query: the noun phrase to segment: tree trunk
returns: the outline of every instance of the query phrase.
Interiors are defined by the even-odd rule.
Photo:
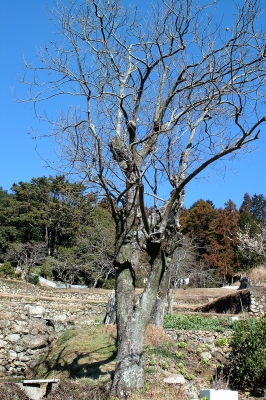
[[[154,307],[152,311],[149,323],[156,326],[161,327],[163,326],[164,315],[165,309],[165,296],[164,296],[161,298],[157,297],[155,303]]]
[[[143,349],[145,331],[150,317],[151,311],[154,306],[163,268],[164,260],[160,250],[160,244],[156,244],[152,246],[153,254],[151,257],[151,271],[143,293],[139,296],[135,296],[135,272],[130,262],[126,261],[117,265],[116,294],[117,335],[117,356],[116,367],[112,384],[111,394],[121,399],[126,399],[132,391],[141,388],[144,384]],[[123,257],[125,260],[131,245],[123,245]]]
[[[156,326],[161,327],[163,326],[165,309],[165,305],[169,286],[169,269],[164,273],[160,286],[159,291],[156,298],[155,304],[152,311],[149,323],[152,324]]]
[[[176,292],[177,288],[176,282],[175,282],[173,287],[172,290],[169,288],[168,287],[167,295],[167,299],[168,307],[167,314],[172,315],[173,313],[173,305]]]

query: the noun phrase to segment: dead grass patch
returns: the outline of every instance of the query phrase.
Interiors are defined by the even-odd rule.
[[[254,283],[264,283],[266,280],[266,266],[264,265],[262,265],[252,269],[251,270],[249,274],[249,277],[253,284]]]
[[[29,400],[29,398],[21,388],[16,384],[12,382],[6,382],[4,383],[0,383],[0,399],[5,400]]]
[[[165,332],[163,328],[154,326],[149,324],[147,327],[145,337],[144,345],[153,346],[157,346],[161,344],[162,342],[165,343],[169,342],[171,339],[167,333]]]

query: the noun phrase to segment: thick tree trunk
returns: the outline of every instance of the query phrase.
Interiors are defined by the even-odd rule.
[[[116,289],[117,338],[117,356],[116,367],[112,384],[111,394],[121,399],[126,399],[132,391],[141,388],[144,384],[143,349],[145,331],[149,321],[151,312],[155,302],[161,278],[163,267],[163,257],[160,250],[160,244],[155,244],[153,250],[151,257],[151,272],[147,283],[143,292],[140,296],[136,297],[135,292],[135,273],[130,262],[119,263],[117,272]],[[123,245],[123,257],[125,260],[131,245]]]
[[[123,331],[123,334],[118,335],[118,348],[116,366],[115,372],[112,384],[112,394],[116,396],[120,399],[127,399],[131,392],[142,387],[144,383],[143,350],[144,337],[146,328],[145,317],[139,319],[134,313],[131,317],[129,316],[127,329]]]

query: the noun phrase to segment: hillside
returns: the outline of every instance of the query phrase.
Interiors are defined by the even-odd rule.
[[[29,376],[35,378],[60,378],[60,394],[65,393],[65,397],[50,395],[49,400],[108,399],[107,392],[115,365],[115,345],[116,331],[115,326],[102,326],[101,322],[110,291],[93,289],[77,290],[53,290],[28,284],[18,281],[1,281],[0,283],[0,305],[5,312],[1,315],[9,313],[9,319],[16,311],[16,319],[22,318],[25,307],[43,306],[45,318],[52,318],[55,323],[55,338],[46,353],[42,353],[41,357],[36,366],[31,369]],[[144,390],[134,394],[131,400],[162,399],[169,400],[174,398],[180,400],[197,399],[194,388],[208,387],[214,382],[221,384],[222,375],[215,379],[215,372],[218,366],[226,365],[230,352],[228,345],[228,338],[231,332],[227,322],[230,314],[223,315],[212,312],[207,313],[203,311],[196,313],[197,308],[211,307],[231,296],[235,298],[239,297],[239,292],[234,290],[218,289],[188,289],[178,289],[175,299],[174,310],[177,315],[186,315],[190,318],[197,316],[193,321],[200,317],[208,324],[208,329],[198,328],[194,321],[193,328],[184,331],[176,329],[148,327],[145,342],[144,360],[146,375],[146,386]],[[182,374],[185,378],[185,385],[171,385],[164,383],[164,379],[174,374]],[[238,400],[253,399],[242,393]],[[238,318],[249,318],[248,313],[241,313]],[[71,390],[75,397],[68,397]],[[5,376],[1,380],[11,379]],[[64,316],[63,321],[59,318]]]

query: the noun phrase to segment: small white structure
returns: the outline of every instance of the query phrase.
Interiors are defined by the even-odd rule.
[[[178,287],[180,287],[182,285],[188,285],[189,283],[189,281],[190,277],[185,278],[181,277],[183,278],[179,278],[177,282]]]
[[[205,397],[206,398],[209,400],[238,400],[238,392],[236,391],[226,390],[222,389],[218,390],[214,389],[201,389],[200,392],[200,397],[201,399]]]
[[[239,284],[238,286],[234,286],[226,285],[227,286],[222,286],[222,290],[223,289],[238,290],[239,288]]]

